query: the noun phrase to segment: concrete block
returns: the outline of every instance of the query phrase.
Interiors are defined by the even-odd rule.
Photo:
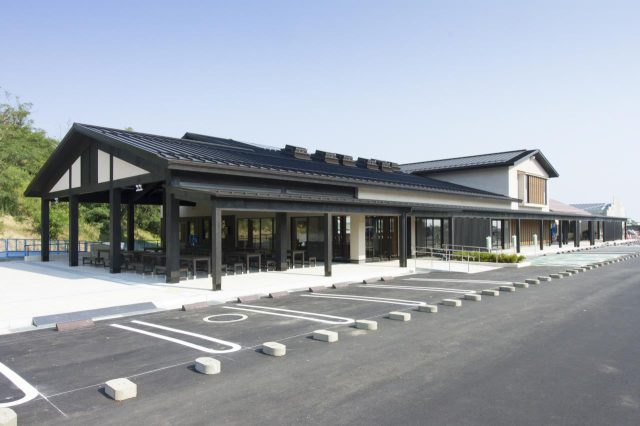
[[[261,295],[253,294],[255,295],[251,295],[241,296],[237,298],[238,303],[251,303],[257,301],[261,298]]]
[[[381,276],[381,281],[388,282],[394,280],[394,277],[390,276],[383,276],[382,278]]]
[[[564,277],[561,274],[557,273],[553,273],[548,275],[553,279],[561,279]]]
[[[338,333],[336,332],[331,331],[327,330],[315,330],[312,335],[313,339],[325,342],[333,343],[338,341]]]
[[[195,360],[195,370],[203,374],[210,375],[217,374],[221,372],[221,363],[219,360],[209,357],[200,357]]]
[[[491,289],[481,290],[481,295],[491,296],[495,297],[499,296],[499,292],[500,291]]]
[[[445,306],[456,307],[461,307],[462,303],[461,300],[457,299],[443,299],[441,303]]]
[[[327,290],[327,287],[323,286],[316,286],[312,287],[309,287],[309,292],[315,293],[322,292]]]
[[[552,280],[552,277],[550,276],[540,276],[536,278],[541,282],[548,282]]]
[[[375,283],[381,281],[381,278],[379,277],[371,277],[373,278],[368,278],[363,280],[363,284],[370,284]]]
[[[526,279],[525,282],[531,285],[539,285],[541,280],[537,279]]]
[[[571,275],[573,275],[566,271],[564,272],[559,272],[559,276],[560,275],[563,277],[567,277]]]
[[[514,282],[513,285],[513,287],[518,288],[523,288],[525,289],[529,287],[529,285],[528,283],[518,282]]]
[[[392,320],[394,320],[406,322],[411,320],[411,314],[407,312],[393,311],[388,314],[388,318]]]
[[[106,381],[104,390],[106,394],[111,398],[117,401],[121,401],[137,397],[137,385],[128,379],[124,378],[119,378],[114,380]]]
[[[290,294],[286,291],[282,291],[278,292],[275,292],[269,293],[269,298],[275,299],[280,298],[288,297],[289,295]]]
[[[56,324],[56,331],[62,332],[66,331],[70,331],[85,328],[89,328],[95,326],[93,320],[89,319],[84,319],[82,320],[78,320],[59,323]]]
[[[499,286],[499,288],[498,289],[503,292],[515,292],[516,288],[514,286],[504,285],[503,286]]]
[[[481,295],[479,294],[475,294],[469,293],[464,295],[464,300],[476,301],[477,302],[481,301]]]
[[[368,320],[356,320],[355,325],[356,329],[373,330],[377,330],[378,328],[378,324],[376,321]]]
[[[17,426],[17,414],[12,409],[8,408],[0,408],[0,426]]]
[[[194,310],[205,309],[209,307],[208,303],[205,301],[201,302],[199,302],[188,304],[186,304],[182,305],[182,310],[185,311],[190,311]]]
[[[419,312],[433,313],[437,313],[438,311],[438,307],[434,305],[421,305],[417,307]]]
[[[276,342],[265,342],[262,346],[262,352],[267,355],[278,357],[284,356],[286,353],[286,345]]]

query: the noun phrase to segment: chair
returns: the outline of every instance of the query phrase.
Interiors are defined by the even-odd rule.
[[[312,266],[310,265],[313,264],[313,267],[317,266],[317,258],[312,256],[308,258],[308,263],[307,261],[308,266]]]
[[[238,267],[240,270],[240,274],[244,273],[245,269],[245,264],[241,262],[238,262],[233,264],[234,275],[238,273]]]

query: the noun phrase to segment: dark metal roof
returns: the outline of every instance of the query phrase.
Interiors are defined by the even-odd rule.
[[[579,204],[570,204],[574,207],[588,212],[592,214],[605,215],[607,210],[611,205],[611,203],[581,203]]]
[[[402,171],[415,174],[424,174],[448,171],[485,168],[491,167],[512,166],[530,157],[535,156],[537,160],[549,175],[551,177],[559,177],[558,173],[540,151],[536,149],[532,150],[521,149],[521,150],[510,151],[486,154],[428,161],[404,164],[400,166]]]
[[[86,134],[99,134],[105,139],[117,141],[133,148],[156,156],[170,163],[233,167],[243,169],[257,169],[273,173],[300,174],[308,176],[361,183],[379,184],[425,190],[501,199],[511,199],[504,196],[426,177],[418,176],[398,171],[389,171],[373,170],[361,167],[348,167],[338,164],[333,164],[313,159],[307,160],[295,158],[283,151],[232,140],[188,133],[182,139],[82,124],[74,124],[74,128],[81,130]]]

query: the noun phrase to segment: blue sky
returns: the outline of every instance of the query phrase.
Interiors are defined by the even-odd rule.
[[[406,162],[522,148],[540,148],[562,175],[550,185],[551,197],[567,202],[609,201],[614,195],[625,204],[629,216],[640,219],[640,200],[632,184],[637,180],[640,126],[640,1],[315,1],[137,2],[1,1],[3,14],[0,27],[0,87],[33,103],[35,124],[59,139],[75,121],[181,137],[186,130],[275,146],[294,144],[348,154]]]

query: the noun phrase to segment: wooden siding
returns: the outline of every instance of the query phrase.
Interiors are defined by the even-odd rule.
[[[546,204],[546,180],[542,178],[534,176],[527,175],[527,202],[535,204]]]
[[[538,242],[540,239],[540,220],[521,220],[521,230],[520,243],[522,246],[533,245],[533,235],[538,234]],[[550,245],[551,231],[551,227],[552,221],[544,221],[543,232],[544,230],[544,242],[545,246]],[[511,235],[515,235],[516,229],[516,220],[511,220]]]

